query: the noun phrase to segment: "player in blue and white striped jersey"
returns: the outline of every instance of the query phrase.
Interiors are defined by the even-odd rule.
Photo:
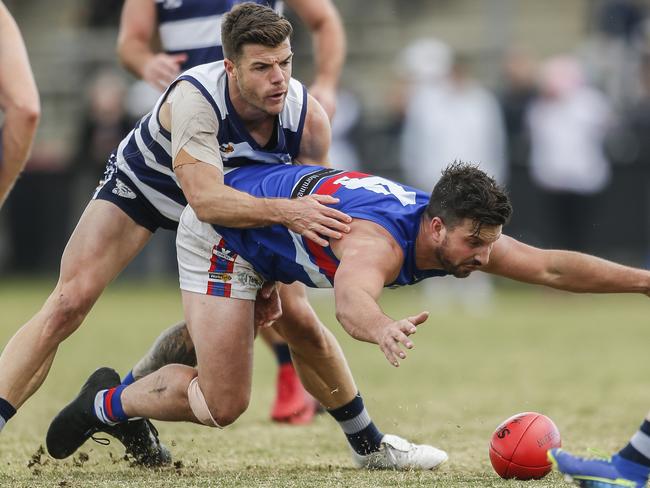
[[[221,24],[227,59],[222,63],[201,66],[173,84],[157,104],[151,116],[144,117],[120,145],[108,165],[107,174],[81,218],[64,252],[58,284],[39,312],[16,333],[0,357],[0,404],[9,406],[0,413],[5,422],[36,391],[46,376],[59,344],[77,329],[104,289],[148,242],[157,227],[173,228],[185,203],[189,202],[201,218],[212,223],[242,228],[281,224],[323,246],[348,231],[349,216],[327,205],[338,202],[335,197],[312,195],[296,199],[257,198],[223,185],[223,175],[229,164],[242,165],[252,157],[275,163],[326,161],[329,144],[329,121],[323,109],[291,76],[290,23],[269,8],[250,3],[236,6]],[[302,295],[284,303],[307,312],[291,326],[290,348],[298,353],[307,348],[295,365],[336,377],[336,388],[317,398],[324,406],[335,409],[354,401],[363,405],[339,345],[315,315]],[[263,297],[257,302],[264,323],[274,318],[276,301]],[[375,439],[377,432],[366,413],[368,436],[358,441],[364,451],[381,449],[378,441],[365,442],[366,438]],[[153,462],[164,462],[156,442],[151,445]],[[110,431],[122,440],[124,432]]]
[[[124,4],[118,40],[118,52],[121,61],[132,73],[163,91],[183,70],[224,59],[220,27],[224,13],[241,0],[163,0],[127,0]],[[309,92],[323,107],[330,118],[334,112],[337,86],[345,54],[345,36],[341,20],[331,0],[287,0],[288,6],[311,31],[314,48],[315,77]],[[289,347],[273,327],[261,331],[260,336],[272,348],[278,363],[276,395],[271,412],[272,420],[303,425],[312,419],[317,407],[313,399],[306,394],[293,367]],[[125,384],[158,369],[162,351],[168,357],[173,350],[177,362],[187,363],[193,361],[193,350],[185,328],[179,324],[165,330],[150,351],[138,361],[124,379]],[[281,13],[284,2],[272,0],[257,0],[256,3],[265,4]],[[288,307],[283,320],[290,320],[292,308]],[[155,45],[157,36],[161,46]]]
[[[223,53],[220,26],[224,14],[242,0],[126,0],[123,8],[118,39],[118,52],[121,62],[136,76],[162,91],[183,71],[198,65],[223,59]],[[311,31],[314,50],[315,73],[313,82],[310,86],[310,92],[321,104],[331,119],[335,109],[336,90],[345,56],[345,36],[341,20],[331,0],[255,0],[260,4],[269,6],[282,14],[284,2]],[[160,41],[160,52],[155,44]]]

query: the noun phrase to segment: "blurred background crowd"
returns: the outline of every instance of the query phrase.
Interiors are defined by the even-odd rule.
[[[340,0],[336,3],[348,36],[348,54],[340,85],[330,158],[334,167],[358,169],[391,178],[430,191],[444,165],[456,159],[475,162],[508,187],[516,211],[507,233],[535,245],[586,251],[634,265],[650,264],[650,0],[375,0],[371,2]],[[152,91],[129,75],[118,63],[115,51],[121,0],[6,0],[6,4],[22,29],[41,96],[42,119],[32,156],[0,216],[0,274],[55,274],[64,244],[103,172],[107,157],[140,116],[153,106]],[[176,276],[174,252],[166,235],[131,266],[130,276]],[[294,22],[294,76],[309,86],[312,70],[311,39],[301,22]]]

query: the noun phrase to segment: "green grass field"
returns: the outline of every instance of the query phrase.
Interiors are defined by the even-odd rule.
[[[98,366],[111,365],[123,374],[132,366],[161,329],[181,317],[179,294],[174,284],[118,283],[105,292],[82,328],[61,346],[50,375],[41,389],[0,434],[0,487],[77,487],[332,486],[540,487],[565,486],[555,473],[538,482],[503,481],[492,471],[486,451],[491,433],[502,420],[516,412],[534,410],[550,416],[560,428],[565,448],[587,454],[590,447],[610,452],[626,442],[650,407],[647,371],[650,300],[641,296],[580,296],[527,288],[500,288],[494,308],[481,316],[454,309],[436,310],[416,288],[386,292],[382,305],[391,316],[403,316],[428,308],[433,315],[414,337],[417,346],[398,370],[389,366],[376,346],[357,342],[346,336],[334,320],[331,294],[320,291],[312,303],[340,340],[371,415],[381,430],[441,447],[450,453],[450,462],[439,471],[424,473],[364,472],[353,469],[345,440],[333,420],[325,414],[305,428],[274,425],[268,421],[275,371],[270,353],[258,343],[251,409],[223,432],[186,424],[156,424],[179,464],[157,472],[129,466],[117,445],[107,447],[89,442],[81,448],[86,455],[59,462],[38,453],[51,417],[74,396],[89,373]],[[51,282],[3,280],[0,286],[0,339],[4,345],[14,330],[36,311],[49,292]]]

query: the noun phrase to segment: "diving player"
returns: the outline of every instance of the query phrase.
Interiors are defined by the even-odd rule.
[[[249,166],[231,170],[225,178],[228,185],[260,198],[299,198],[309,195],[336,196],[338,209],[353,217],[350,232],[327,247],[316,246],[294,231],[278,225],[261,228],[235,229],[204,223],[189,205],[181,216],[177,238],[180,283],[186,321],[196,349],[197,368],[172,363],[125,388],[112,370],[103,367],[91,376],[78,396],[54,418],[47,433],[48,452],[58,459],[70,455],[96,430],[140,416],[170,421],[188,421],[221,428],[233,423],[247,408],[251,389],[254,298],[265,281],[300,282],[313,287],[334,287],[337,320],[353,338],[377,344],[393,367],[406,357],[405,350],[414,347],[410,337],[430,315],[424,311],[399,320],[386,315],[376,303],[383,288],[413,284],[425,278],[450,274],[461,279],[477,270],[568,291],[601,293],[636,292],[650,295],[650,272],[624,266],[581,253],[537,249],[502,234],[502,226],[508,222],[512,209],[506,193],[489,177],[473,165],[454,163],[447,168],[429,196],[419,191],[380,177],[325,168],[271,165]],[[314,375],[321,365],[315,360],[316,370],[304,369],[302,377],[306,387],[319,399],[339,387],[326,370]],[[329,411],[347,433],[360,423],[353,402],[344,407]],[[403,452],[394,444],[386,448],[384,435],[380,451]],[[434,468],[447,458],[440,450]]]

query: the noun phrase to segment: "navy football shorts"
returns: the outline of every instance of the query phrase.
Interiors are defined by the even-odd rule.
[[[115,154],[110,155],[104,176],[94,193],[93,199],[104,200],[111,202],[117,206],[138,224],[153,232],[160,228],[176,231],[178,222],[163,216],[146,198],[128,176],[117,168]]]

